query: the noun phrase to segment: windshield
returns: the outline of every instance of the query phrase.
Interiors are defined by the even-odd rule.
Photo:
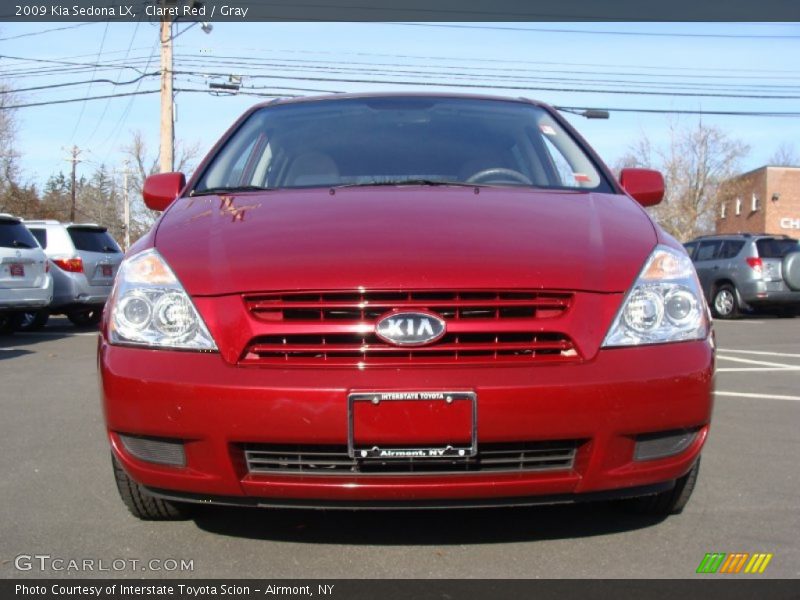
[[[429,97],[377,97],[349,99],[334,99],[266,107],[255,111],[228,141],[204,173],[192,194],[239,188],[293,188],[352,185],[457,184],[528,186],[542,188],[610,191],[610,187],[578,144],[545,109],[523,102],[465,98]]]

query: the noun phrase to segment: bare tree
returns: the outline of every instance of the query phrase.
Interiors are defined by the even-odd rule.
[[[780,144],[772,155],[768,160],[768,164],[771,166],[781,166],[785,167],[790,166],[795,167],[800,166],[800,158],[794,146],[791,144],[785,142]]]
[[[0,212],[6,212],[22,216],[36,215],[39,210],[39,197],[35,184],[23,182],[19,162],[19,154],[16,147],[17,133],[17,126],[15,110],[7,107],[14,105],[19,99],[10,86],[0,82]]]
[[[0,204],[6,204],[8,200],[7,196],[13,192],[13,186],[18,183],[19,174],[18,157],[15,146],[17,130],[17,126],[15,118],[15,110],[5,107],[15,104],[16,98],[10,87],[0,82]]]
[[[680,240],[687,240],[713,229],[718,206],[723,199],[721,191],[722,185],[738,173],[740,160],[749,153],[749,147],[741,141],[732,138],[718,127],[706,125],[700,121],[693,125],[683,126],[677,121],[671,121],[670,126],[670,141],[665,147],[655,147],[644,134],[617,163],[618,167],[646,167],[660,170],[664,174],[666,190],[664,201],[649,211],[665,230]],[[725,194],[731,193],[729,185]]]
[[[122,149],[129,160],[133,171],[129,181],[129,188],[131,203],[131,239],[136,240],[153,225],[159,214],[150,210],[144,205],[141,193],[144,181],[147,177],[158,172],[158,158],[156,154],[151,155],[143,135],[141,131],[135,131],[129,144]],[[187,173],[193,169],[200,150],[199,143],[186,144],[179,141],[176,144],[176,170]]]

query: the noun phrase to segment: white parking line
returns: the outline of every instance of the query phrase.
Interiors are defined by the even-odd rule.
[[[785,357],[796,358],[800,358],[800,354],[788,353],[773,352],[763,351],[743,350],[733,349],[718,349],[718,353],[732,353],[747,354],[768,356]]]
[[[73,333],[69,332],[19,332],[15,334],[21,337],[28,336],[38,336],[45,337],[62,336],[60,337],[69,336],[69,337],[76,336],[96,336],[100,334],[97,332],[77,332]]]
[[[725,360],[735,362],[770,367],[775,367],[789,369],[797,367],[799,365],[793,365],[782,363],[762,361],[728,356],[719,355],[716,357],[720,360]]]
[[[794,401],[800,401],[800,396],[777,395],[771,394],[745,393],[724,391],[714,391],[715,395],[721,396],[740,397],[746,398],[769,399]]]
[[[764,372],[787,371],[800,371],[800,366],[798,367],[753,367],[731,368],[718,368],[714,371],[718,373],[723,372]]]

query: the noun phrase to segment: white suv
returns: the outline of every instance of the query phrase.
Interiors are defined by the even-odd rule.
[[[34,237],[22,223],[20,219],[7,214],[0,214],[0,333],[11,333],[17,328],[26,311],[42,309],[50,304],[53,294],[53,280],[49,273],[49,265],[46,255]]]

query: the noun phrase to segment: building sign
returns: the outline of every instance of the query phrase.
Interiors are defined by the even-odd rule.
[[[795,218],[785,217],[781,218],[779,224],[782,229],[796,229],[800,230],[800,218]]]

